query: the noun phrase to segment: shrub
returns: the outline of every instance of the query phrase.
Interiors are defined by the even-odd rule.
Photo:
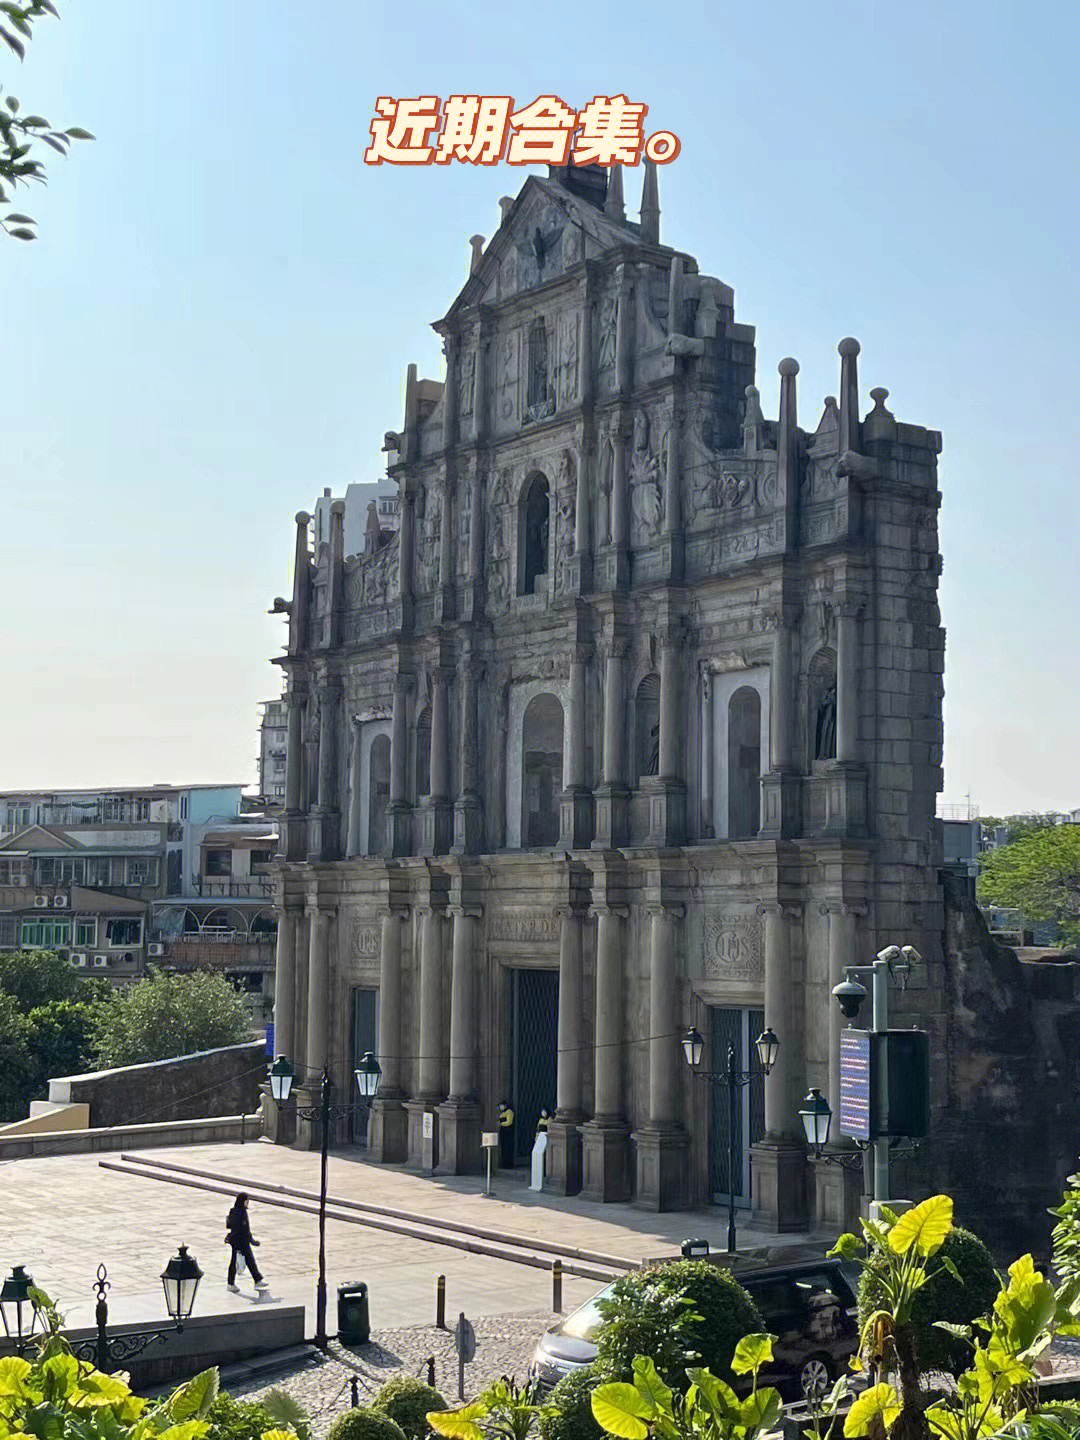
[[[598,1302],[604,1323],[597,1336],[598,1358],[628,1380],[635,1355],[650,1355],[667,1384],[685,1389],[687,1363],[708,1368],[714,1375],[731,1380],[730,1362],[741,1337],[766,1329],[754,1301],[728,1271],[703,1260],[679,1260],[621,1277],[614,1285],[611,1299]]]
[[[944,1257],[953,1263],[961,1278],[960,1284],[945,1269],[939,1269],[914,1297],[911,1313],[915,1359],[920,1371],[959,1375],[971,1363],[972,1349],[961,1340],[935,1327],[935,1321],[966,1325],[990,1311],[1000,1288],[990,1252],[976,1234],[961,1228],[954,1228],[949,1233],[930,1267],[933,1271]],[[859,1323],[861,1330],[871,1313],[884,1305],[884,1295],[874,1253],[871,1249],[864,1264],[858,1291]]]
[[[594,1417],[591,1405],[591,1395],[596,1386],[618,1377],[600,1361],[570,1373],[554,1386],[539,1417],[540,1440],[599,1440],[604,1433]]]
[[[206,1417],[210,1427],[204,1440],[260,1440],[263,1434],[275,1428],[275,1421],[268,1411],[256,1402],[240,1401],[225,1393],[219,1393],[211,1405]]]
[[[360,1406],[347,1410],[334,1421],[327,1435],[327,1440],[405,1440],[404,1431],[392,1418],[373,1407]]]
[[[439,1392],[417,1377],[406,1375],[399,1375],[389,1380],[380,1388],[371,1404],[371,1408],[390,1417],[403,1431],[407,1440],[421,1440],[431,1431],[425,1418],[429,1412],[447,1410],[447,1404]]]

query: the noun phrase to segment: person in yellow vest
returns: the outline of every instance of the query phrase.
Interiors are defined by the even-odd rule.
[[[508,1169],[513,1167],[515,1158],[514,1147],[514,1133],[515,1113],[509,1102],[500,1102],[499,1111],[499,1168]]]

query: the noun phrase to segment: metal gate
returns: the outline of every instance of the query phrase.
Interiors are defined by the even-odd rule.
[[[719,1072],[726,1068],[729,1044],[734,1046],[737,1066],[741,1071],[754,1070],[755,1078],[738,1092],[736,1115],[736,1172],[734,1178],[734,1192],[737,1206],[749,1208],[751,1191],[749,1147],[757,1142],[764,1133],[764,1078],[761,1074],[754,1042],[764,1029],[764,1010],[710,1007],[710,1068]],[[729,1203],[732,1187],[729,1172],[729,1098],[726,1084],[719,1082],[712,1087],[710,1138],[710,1188],[713,1204]]]
[[[556,1094],[558,971],[514,967],[507,970],[507,1080],[510,1102],[515,1113],[514,1138],[515,1160],[525,1159],[531,1151],[541,1110],[554,1114]]]
[[[354,1072],[365,1052],[377,1053],[377,1025],[378,989],[354,988],[352,993],[351,1054],[349,1076],[349,1095],[345,1097],[346,1103],[355,1105],[359,1101]],[[352,1144],[366,1148],[367,1138],[366,1120],[355,1109],[351,1116],[349,1130]]]

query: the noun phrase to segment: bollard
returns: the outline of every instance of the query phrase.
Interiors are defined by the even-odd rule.
[[[244,1145],[246,1137],[246,1116],[242,1111],[240,1118],[241,1123],[240,1128],[240,1143]]]
[[[427,1383],[431,1388],[435,1388],[435,1358],[433,1354],[426,1360],[428,1378]]]
[[[359,1407],[359,1385],[358,1378],[355,1374],[350,1377],[350,1383],[351,1405],[353,1409]]]
[[[436,1283],[436,1310],[435,1327],[441,1330],[446,1330],[446,1275],[438,1275]]]
[[[563,1313],[563,1264],[560,1258],[555,1258],[552,1263],[552,1309],[554,1313],[559,1314]]]

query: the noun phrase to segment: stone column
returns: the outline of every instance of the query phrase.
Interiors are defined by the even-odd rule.
[[[346,852],[348,857],[355,857],[364,852],[361,834],[362,759],[362,733],[360,725],[353,720],[350,724],[349,729],[351,738],[349,764],[347,841]]]
[[[560,910],[560,957],[559,961],[556,1112],[548,1127],[548,1177],[554,1189],[563,1194],[572,1195],[580,1192],[582,1176],[580,1124],[582,1120],[583,1026],[582,914],[578,909],[568,905]]]
[[[616,268],[617,303],[616,322],[616,385],[620,395],[628,395],[632,387],[633,351],[633,288],[632,271],[630,265],[622,264]]]
[[[681,1063],[678,1021],[680,988],[676,964],[675,927],[683,907],[656,905],[650,907],[651,926],[649,987],[648,1124],[636,1133],[637,1180],[635,1204],[654,1210],[683,1209],[688,1203],[688,1136],[679,1123]]]
[[[308,543],[311,515],[303,511],[296,513],[295,520],[297,530],[295,548],[293,595],[289,621],[289,653],[295,655],[304,649],[307,639],[310,590],[310,558]]]
[[[445,854],[453,840],[453,815],[449,795],[449,729],[448,672],[440,668],[435,671],[432,689],[429,788],[429,798],[421,812],[422,824],[421,853],[427,855]]]
[[[409,853],[412,847],[411,834],[411,811],[406,797],[408,677],[400,673],[395,677],[392,712],[389,796],[386,811],[385,847],[387,856],[397,856]]]
[[[479,732],[478,697],[480,674],[479,662],[467,652],[459,669],[461,706],[460,723],[460,792],[454,806],[453,823],[453,848],[456,853],[478,854],[482,843],[482,807],[479,776]]]
[[[859,712],[858,689],[858,606],[853,603],[843,603],[838,607],[837,624],[837,675],[836,756],[839,763],[852,763],[858,760],[858,728]]]
[[[285,859],[297,861],[303,859],[306,853],[306,827],[302,807],[302,783],[304,754],[302,698],[290,682],[290,689],[286,697],[287,730],[286,735],[286,767],[285,814],[282,821],[278,851]]]
[[[381,1163],[395,1163],[405,1160],[407,1152],[407,1120],[402,1102],[401,1019],[401,937],[404,912],[389,910],[381,918],[380,947],[380,977],[378,1031],[378,1060],[382,1069],[382,1077],[372,1109],[370,1131],[372,1157]]]
[[[628,1129],[624,1117],[624,1101],[622,1077],[624,1042],[624,945],[625,911],[605,905],[597,908],[594,1101],[594,1118],[582,1127],[583,1149],[583,1193],[586,1198],[608,1202],[625,1200],[628,1189]]]
[[[565,851],[590,846],[593,836],[592,796],[586,785],[586,688],[587,664],[584,652],[575,648],[570,662],[568,719],[565,758],[566,784],[560,802],[560,845]]]
[[[449,1097],[439,1108],[439,1172],[451,1174],[479,1173],[482,1161],[480,1141],[481,1115],[478,1095],[476,938],[478,916],[458,905],[451,911],[453,923],[450,1026]]]
[[[437,1108],[447,1093],[444,1080],[447,1045],[443,1016],[443,914],[435,905],[416,911],[420,924],[419,1009],[417,1092],[406,1104],[408,1115],[408,1158],[410,1163],[433,1169],[437,1163],[439,1152]],[[433,1133],[425,1138],[423,1131],[425,1114],[432,1115]]]
[[[649,846],[663,848],[682,843],[685,833],[685,813],[686,789],[681,773],[681,761],[685,748],[685,736],[680,705],[678,656],[680,640],[672,634],[663,639],[660,661],[659,774],[649,784]]]
[[[794,754],[793,728],[794,724],[792,651],[793,631],[791,617],[781,608],[776,617],[771,665],[770,723],[770,762],[762,779],[761,837],[773,839],[793,837],[799,833],[801,786]]]
[[[780,1043],[775,1064],[764,1083],[766,1134],[751,1150],[752,1204],[756,1222],[764,1228],[783,1233],[803,1229],[807,1222],[808,1180],[804,1145],[797,1113],[800,1087],[806,1082],[803,1046],[792,1003],[795,987],[791,955],[791,920],[796,912],[780,902],[770,902],[757,907],[764,921],[765,979],[765,1025],[772,1028]]]
[[[285,1056],[296,1068],[295,1039],[296,999],[296,912],[282,904],[278,910],[274,996],[274,1057]],[[276,1144],[291,1144],[295,1138],[295,1108],[291,1104],[281,1107],[274,1101],[267,1081],[262,1087],[262,1105],[267,1136]]]
[[[602,746],[602,781],[596,792],[595,848],[616,848],[625,843],[628,832],[629,793],[625,781],[625,730],[627,705],[624,690],[623,663],[623,644],[619,637],[609,638],[605,642],[604,704]]]
[[[336,686],[325,683],[318,691],[320,708],[317,777],[317,794],[316,813],[312,818],[309,840],[309,860],[335,860],[339,852],[338,828],[339,820],[335,789],[336,775],[336,747],[339,692]]]
[[[399,550],[399,597],[408,603],[413,597],[413,573],[415,542],[415,493],[404,488],[401,499],[400,519],[398,540]]]
[[[308,1020],[307,1031],[306,1062],[309,1082],[314,1084],[329,1060],[329,940],[330,915],[326,910],[314,909],[309,912]]]
[[[671,415],[668,433],[664,495],[664,512],[661,540],[663,577],[674,583],[683,579],[685,557],[685,540],[683,528],[683,507],[681,461],[681,432],[683,420],[682,383],[677,374],[674,384]],[[681,372],[682,362],[675,360],[676,370]]]
[[[470,518],[468,564],[470,582],[479,582],[483,577],[484,533],[483,497],[484,479],[479,461],[475,464],[470,486]]]
[[[627,438],[624,425],[620,420],[616,425],[612,438],[613,454],[611,512],[612,537],[611,542],[616,551],[625,551],[628,545],[629,527],[629,500],[627,476]]]
[[[701,836],[705,840],[715,838],[714,803],[714,779],[715,733],[714,706],[715,681],[707,666],[702,666],[701,673]]]

